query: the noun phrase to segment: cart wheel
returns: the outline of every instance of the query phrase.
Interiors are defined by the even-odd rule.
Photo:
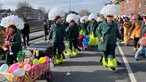
[[[50,82],[52,79],[52,73],[50,71],[46,73],[46,78],[47,82]]]

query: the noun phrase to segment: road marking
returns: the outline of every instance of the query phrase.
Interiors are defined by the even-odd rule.
[[[119,44],[118,42],[117,45],[117,46],[121,55],[125,65],[128,72],[128,74],[130,78],[131,82],[137,82],[135,78],[134,73],[133,73],[129,64],[126,57],[125,56],[125,55],[122,49]]]

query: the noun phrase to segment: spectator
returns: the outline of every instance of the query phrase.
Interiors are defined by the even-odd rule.
[[[23,39],[24,48],[26,48],[26,42],[28,47],[29,45],[29,39],[30,29],[29,25],[25,20],[24,22],[24,28],[21,30]],[[27,37],[27,42],[26,40]]]
[[[46,18],[43,22],[44,33],[44,37],[46,41],[47,40],[48,30],[48,24]]]
[[[17,62],[17,58],[16,60],[18,51],[21,51],[22,50],[21,41],[21,36],[17,31],[17,29],[15,25],[9,25],[8,28],[9,32],[6,37],[5,46],[4,50],[5,50],[6,59],[6,63],[9,64],[13,64],[15,60],[15,62]]]
[[[134,14],[133,18],[134,16],[134,22],[132,23],[132,27],[130,33],[131,36],[130,36],[134,41],[134,49],[133,47],[134,52],[132,53],[135,53],[137,51],[139,38],[140,36],[141,25],[141,21],[139,20],[140,16],[138,14]]]
[[[140,33],[140,38],[142,38],[142,36],[145,37],[144,35],[146,35],[145,32],[146,34],[146,16],[144,16],[143,19],[144,23],[143,21]],[[138,60],[140,59],[138,57],[139,55],[142,50],[142,53],[146,53],[145,49],[146,50],[141,44],[140,47],[138,50],[135,55],[135,59]],[[145,55],[146,57],[146,54]]]

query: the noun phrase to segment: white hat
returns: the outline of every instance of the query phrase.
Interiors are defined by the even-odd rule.
[[[60,8],[53,8],[53,10],[52,8],[48,14],[49,21],[50,20],[56,20],[54,19],[58,16],[63,17],[65,16],[65,12]]]
[[[97,15],[93,13],[91,13],[88,18],[88,20],[92,21],[90,20],[94,19],[96,20],[97,19]]]
[[[110,4],[108,5],[103,7],[101,11],[100,10],[100,14],[107,15],[114,15],[112,16],[116,15],[119,15],[120,14],[120,10],[119,9],[116,5],[112,4]]]
[[[8,16],[2,19],[0,25],[6,27],[7,27],[11,25],[15,25],[16,27],[16,28],[20,29],[20,30],[24,28],[24,23],[22,19],[15,15],[12,15]]]
[[[77,23],[79,19],[78,18],[76,14],[69,14],[66,19],[67,22],[71,22],[72,20],[76,22]]]
[[[80,22],[83,23],[84,19],[86,21],[88,21],[88,16],[84,16],[80,18]]]

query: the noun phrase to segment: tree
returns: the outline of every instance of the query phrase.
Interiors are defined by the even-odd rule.
[[[46,16],[47,14],[47,13],[44,7],[39,7],[38,10],[38,14],[39,18],[38,16],[39,20],[43,20],[48,18]]]
[[[24,6],[27,7],[31,7],[29,3],[25,1],[21,2],[20,1],[17,5],[17,9],[18,9]]]
[[[87,10],[81,10],[79,13],[80,16],[86,16],[90,15],[90,12]]]
[[[32,9],[29,3],[24,1],[25,2],[19,2],[17,5],[16,14],[20,17],[24,19],[27,19],[29,15],[30,17],[32,13]]]

